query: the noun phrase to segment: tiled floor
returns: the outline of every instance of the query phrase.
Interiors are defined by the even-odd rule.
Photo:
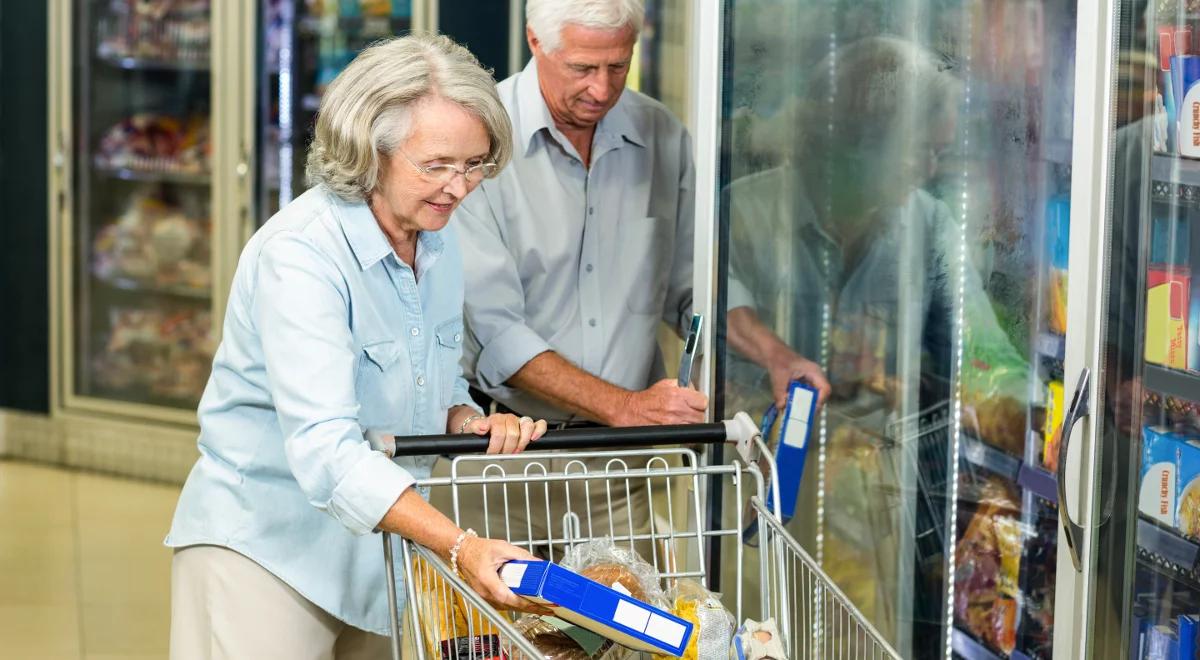
[[[99,660],[166,658],[169,634],[170,551],[162,545],[176,502],[179,488],[10,461],[0,461],[0,658]]]

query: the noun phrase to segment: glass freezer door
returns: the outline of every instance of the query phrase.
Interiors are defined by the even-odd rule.
[[[212,173],[211,108],[211,8],[208,0],[76,0],[71,3],[73,34],[71,129],[75,145],[71,170],[75,183],[67,245],[65,396],[68,407],[186,422],[194,418],[194,410],[208,376],[213,350],[211,226]]]
[[[1092,638],[1085,638],[1079,657],[1124,658],[1195,658],[1200,618],[1200,290],[1195,275],[1200,267],[1200,72],[1200,3],[1195,0],[1114,0],[1101,17],[1116,33],[1097,65],[1105,101],[1092,142],[1100,146],[1095,186],[1110,206],[1100,208],[1094,272],[1098,273],[1095,345],[1088,339],[1080,363],[1093,373],[1094,402],[1087,430],[1071,441],[1091,449],[1092,497],[1085,534],[1084,569],[1094,568],[1095,579],[1082,581]]]
[[[718,177],[715,416],[720,419],[740,409],[761,417],[796,374],[813,374],[809,361],[819,365],[832,390],[812,427],[806,461],[780,470],[802,470],[796,512],[789,529],[904,658],[1051,658],[1054,618],[1058,512],[1055,476],[1064,393],[1076,19],[1074,0],[727,0],[724,5],[724,45]]]

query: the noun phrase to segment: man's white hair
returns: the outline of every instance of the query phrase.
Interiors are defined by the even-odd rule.
[[[561,45],[561,32],[568,24],[589,28],[618,30],[630,26],[636,34],[640,34],[644,20],[644,0],[527,0],[526,7],[527,24],[539,40],[545,52],[555,52]]]

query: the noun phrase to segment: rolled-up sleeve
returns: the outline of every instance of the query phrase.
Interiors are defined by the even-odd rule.
[[[300,232],[282,232],[267,240],[259,254],[252,311],[262,344],[268,381],[283,435],[288,465],[311,505],[328,513],[353,533],[364,534],[373,531],[404,490],[415,484],[412,475],[369,446],[358,423],[359,406],[355,391],[356,348],[348,322],[350,293],[338,268]]]
[[[465,322],[474,341],[465,353],[468,371],[484,389],[493,390],[503,388],[506,381],[538,354],[552,350],[550,344],[527,324],[524,291],[515,261],[505,245],[497,215],[489,199],[489,181],[465,199],[455,213],[464,254],[470,256],[464,260],[465,283],[468,293],[465,306]]]

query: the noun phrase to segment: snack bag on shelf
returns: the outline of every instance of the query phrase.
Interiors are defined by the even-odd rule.
[[[1027,434],[1029,363],[1014,347],[1007,334],[1000,328],[990,301],[985,296],[966,300],[964,331],[964,357],[960,377],[963,403],[980,439],[1015,456],[1023,456]]]
[[[955,563],[955,617],[966,630],[995,649],[1009,653],[1015,648],[1020,599],[1019,584],[1019,568],[1024,536],[1017,518],[1019,506],[1007,487],[997,482],[985,486],[985,495],[957,545]]]

